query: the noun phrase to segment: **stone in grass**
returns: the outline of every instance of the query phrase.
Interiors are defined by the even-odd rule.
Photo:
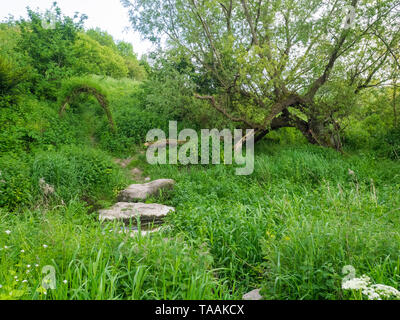
[[[131,170],[131,174],[134,175],[142,175],[143,171],[138,168],[134,168]]]
[[[136,218],[139,217],[142,224],[146,223],[161,222],[170,212],[174,212],[175,208],[159,204],[130,203],[124,202],[118,202],[113,206],[109,209],[104,209],[99,211],[99,217],[101,221],[107,221],[120,220],[128,223],[131,219],[134,224],[136,222]]]
[[[142,175],[143,171],[138,168],[134,168],[129,172],[131,173],[131,177],[135,180],[140,180],[142,179]]]
[[[126,159],[114,159],[114,163],[121,166],[122,168],[126,168],[133,160],[133,158],[130,158]]]
[[[256,289],[252,291],[243,295],[242,299],[245,300],[262,300],[263,298],[260,294],[261,289]]]
[[[160,179],[148,183],[140,184],[134,184],[130,186],[126,189],[120,192],[118,199],[118,201],[123,202],[134,202],[140,200],[145,200],[151,196],[158,196],[161,190],[165,190],[172,189],[175,183],[175,181],[171,179]]]

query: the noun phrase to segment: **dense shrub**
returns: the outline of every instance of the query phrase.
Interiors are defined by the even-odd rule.
[[[11,210],[15,210],[29,204],[32,199],[32,189],[29,164],[16,155],[8,154],[0,157],[0,206]]]
[[[378,139],[378,142],[375,148],[377,149],[379,155],[393,159],[395,159],[400,160],[400,127],[398,127],[390,130]]]
[[[73,68],[76,74],[89,74],[104,75],[119,78],[127,77],[129,73],[128,67],[127,67],[123,58],[118,53],[107,46],[103,46],[95,40],[83,33],[79,33],[75,42],[72,48],[72,56],[75,61],[73,64]]]
[[[54,187],[55,191],[53,196],[57,199],[68,201],[75,198],[81,198],[89,200],[95,200],[99,197],[111,198],[116,195],[126,182],[124,177],[119,168],[111,162],[111,158],[101,151],[82,146],[66,146],[57,151],[47,152],[40,152],[35,156],[32,166],[32,177],[33,185],[37,194],[43,194],[39,184],[41,178],[48,184]]]

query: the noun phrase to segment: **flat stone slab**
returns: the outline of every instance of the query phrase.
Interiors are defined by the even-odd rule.
[[[252,291],[243,295],[242,299],[245,300],[262,300],[263,298],[260,294],[261,289],[256,289]]]
[[[142,184],[134,184],[130,186],[126,189],[120,192],[118,197],[118,201],[123,202],[133,202],[137,201],[144,200],[151,196],[158,196],[161,190],[166,190],[174,188],[175,181],[171,179],[160,179],[154,181]]]
[[[122,202],[118,202],[113,206],[109,209],[104,209],[99,211],[99,217],[101,221],[106,221],[121,220],[125,222],[129,222],[132,219],[133,224],[138,216],[140,218],[141,223],[161,222],[170,212],[174,212],[175,208],[159,204],[132,203]]]

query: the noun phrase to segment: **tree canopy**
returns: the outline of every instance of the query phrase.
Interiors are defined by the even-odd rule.
[[[209,94],[198,94],[197,98],[209,101],[212,106],[232,121],[243,123],[255,129],[262,135],[272,129],[294,125],[313,143],[340,147],[340,143],[334,133],[340,129],[335,117],[345,109],[353,106],[355,95],[367,88],[387,83],[394,78],[399,65],[400,15],[400,2],[391,0],[372,1],[368,0],[337,0],[333,1],[315,0],[165,0],[120,0],[129,11],[132,26],[144,36],[155,42],[165,41],[169,47],[178,49],[192,61],[197,73],[212,78]]]

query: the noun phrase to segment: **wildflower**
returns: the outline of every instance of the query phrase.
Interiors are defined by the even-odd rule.
[[[27,280],[23,280],[22,283],[27,283],[28,281]]]
[[[35,264],[36,269],[38,266],[39,268],[39,264]]]
[[[355,172],[353,170],[349,169],[348,170],[349,175],[355,175]]]
[[[22,249],[20,252],[23,253],[26,251]]]
[[[266,231],[266,235],[271,238],[274,239],[275,237],[275,235],[270,233],[269,231]]]
[[[0,285],[0,290],[2,287],[2,285]]]
[[[14,276],[14,279],[17,279],[18,277],[19,276]]]
[[[31,268],[31,264],[30,266],[28,263],[27,268]]]
[[[380,284],[374,284],[376,285],[372,285],[371,288],[382,297],[387,298],[389,298],[393,296],[397,298],[400,298],[400,291],[391,286]]]
[[[369,300],[381,300],[380,295],[376,292],[370,287],[366,288],[362,291],[363,296],[364,295],[367,296]]]
[[[4,246],[4,249],[8,249],[9,247],[8,246]]]
[[[5,232],[7,235],[11,234],[11,231],[10,230],[6,230]]]
[[[369,276],[364,275],[360,278],[354,278],[350,280],[344,281],[342,284],[342,289],[347,290],[361,290],[362,294],[366,296],[370,300],[382,300],[382,298],[389,298],[394,297],[400,299],[400,291],[390,286],[382,284],[371,284]]]
[[[347,290],[363,290],[367,288],[370,283],[370,278],[365,275],[364,275],[360,278],[354,278],[343,282],[342,285],[342,289]]]
[[[63,283],[66,284],[67,284],[68,281],[67,280],[63,280]]]
[[[43,248],[48,248],[48,246],[49,245],[43,244]]]

